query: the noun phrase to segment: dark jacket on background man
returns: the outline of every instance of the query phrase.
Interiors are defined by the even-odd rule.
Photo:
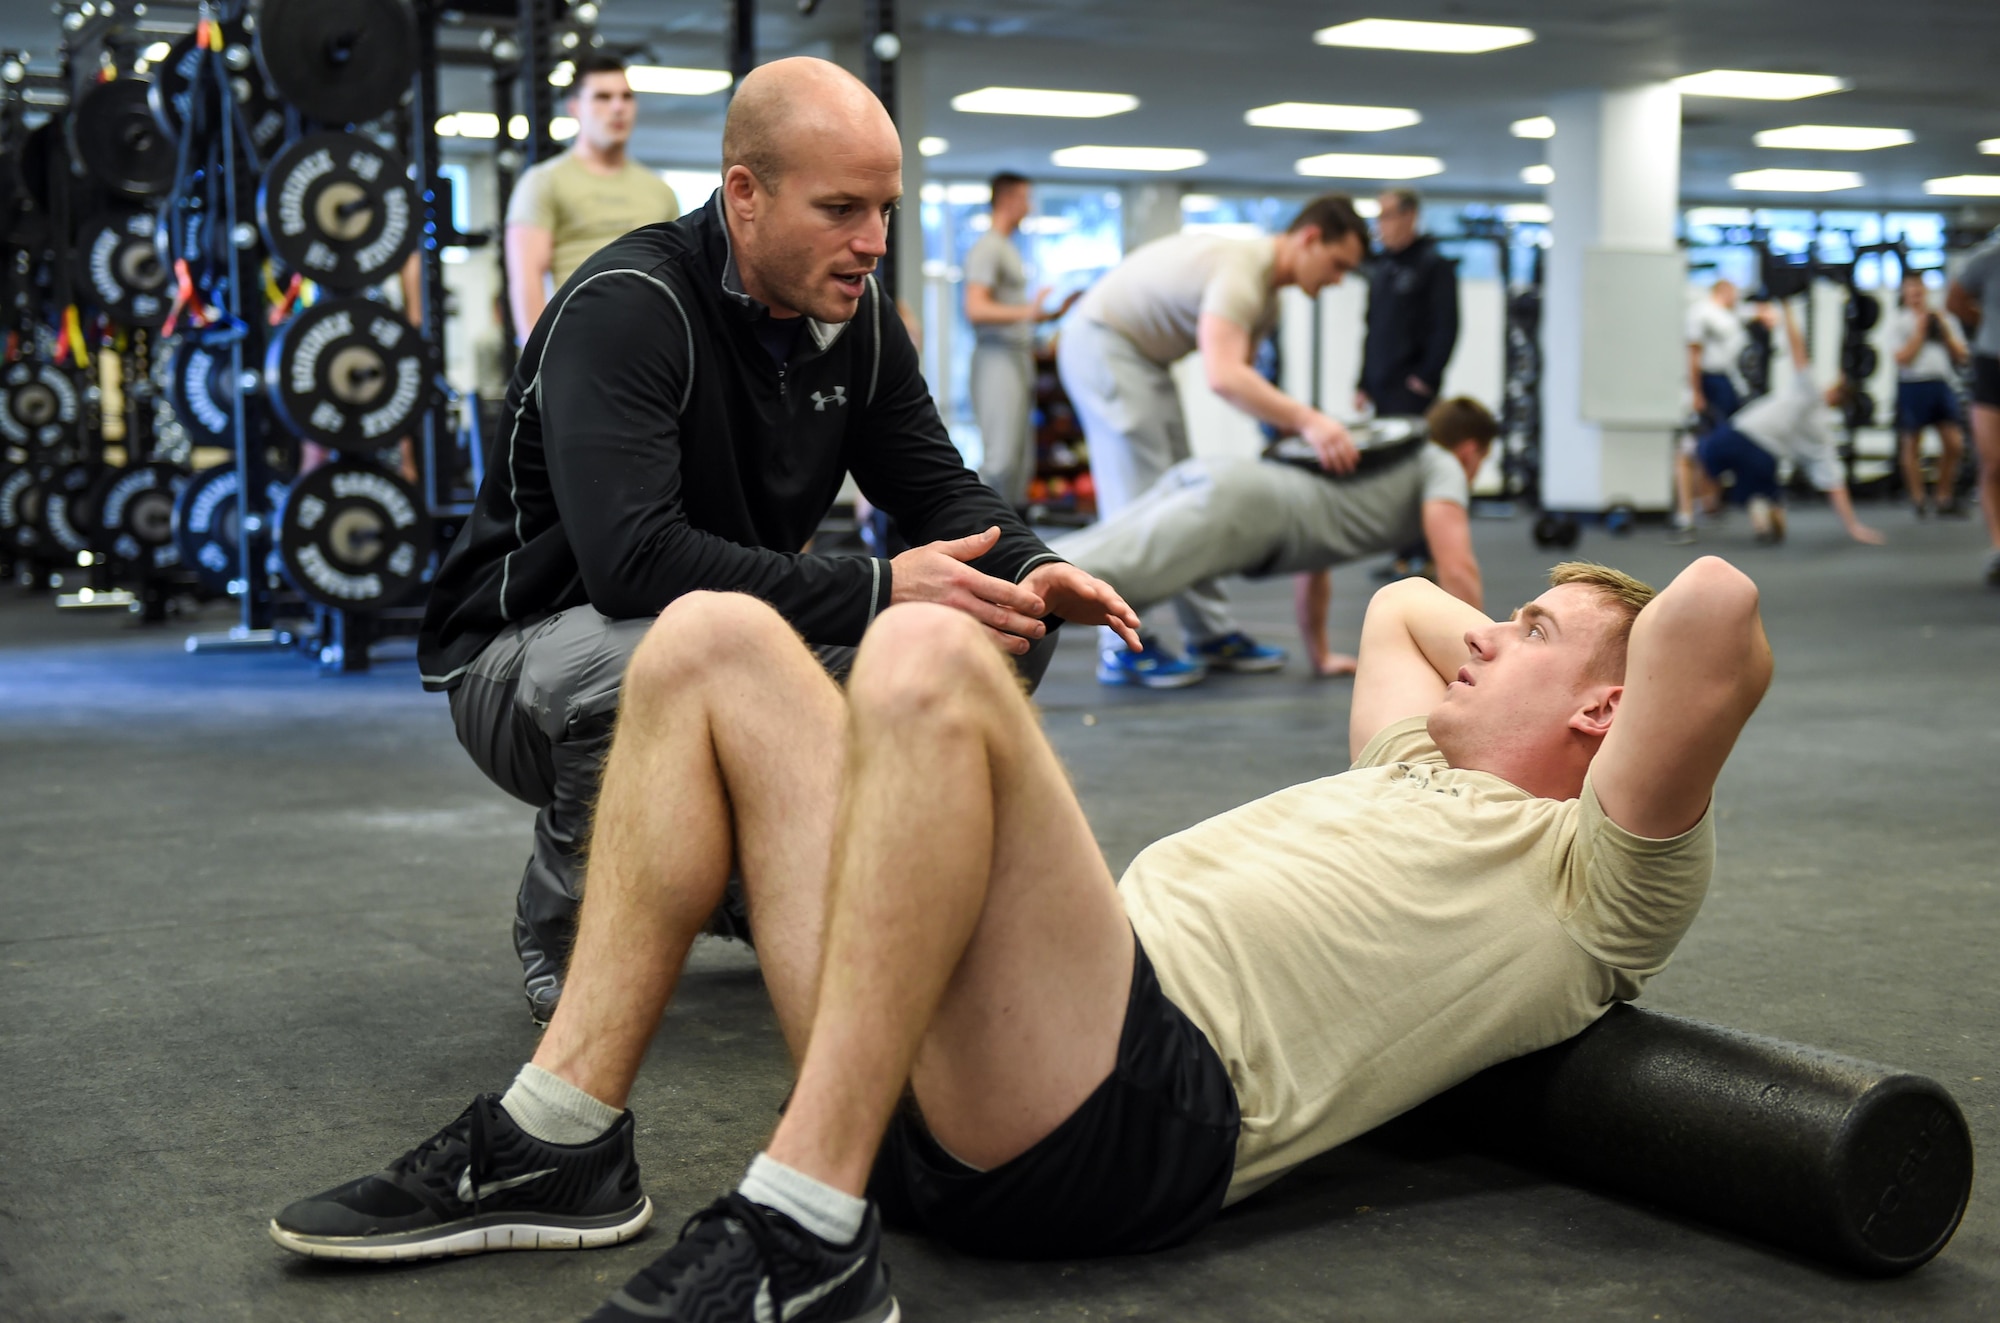
[[[559,291],[522,352],[472,515],[438,571],[419,638],[420,671],[426,688],[448,689],[503,627],[586,603],[612,618],[650,618],[684,593],[700,590],[742,591],[770,603],[812,644],[853,645],[891,598],[891,566],[886,560],[802,553],[850,470],[868,499],[896,519],[915,545],[1001,527],[1001,541],[974,568],[1017,583],[1035,564],[1057,559],[962,461],[936,411],[904,324],[873,281],[851,322],[786,327],[741,290],[718,192],[708,205],[677,221],[636,229],[593,255]]]
[[[1359,385],[1374,403],[1377,413],[1385,416],[1422,415],[1435,401],[1458,334],[1458,296],[1455,264],[1439,252],[1434,236],[1422,234],[1399,252],[1378,251],[1368,269],[1369,293],[1366,337]],[[1430,388],[1427,396],[1410,390],[1406,379],[1414,374]]]

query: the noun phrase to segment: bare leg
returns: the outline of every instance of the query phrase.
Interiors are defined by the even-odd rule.
[[[667,608],[635,653],[624,683],[619,719],[603,775],[578,931],[564,996],[534,1057],[535,1063],[613,1106],[622,1106],[694,939],[721,897],[733,862],[743,874],[767,986],[795,1055],[801,1052],[810,1019],[845,720],[841,694],[791,628],[771,608],[744,595],[697,593]]]
[[[1921,512],[1925,497],[1925,486],[1922,475],[1921,456],[1921,432],[1903,432],[1898,435],[1900,465],[1908,499]],[[1943,504],[1943,497],[1940,493],[1939,504]],[[1942,479],[1939,487],[1942,494]]]
[[[1941,509],[1956,503],[1958,478],[1964,456],[1964,442],[1962,429],[1956,422],[1942,421],[1936,425],[1942,446],[1935,492],[1936,505]]]
[[[1972,408],[1972,422],[1979,467],[1979,499],[1992,547],[2000,550],[2000,407],[1976,404]]]
[[[908,1079],[933,1133],[950,1151],[983,1168],[1016,1156],[1055,1128],[1107,1077],[1115,1061],[1132,970],[1133,940],[1115,886],[1068,782],[1009,666],[968,617],[947,608],[915,604],[891,608],[870,631],[849,681],[850,752],[827,915],[823,970],[811,1039],[793,1099],[768,1148],[771,1157],[852,1194],[863,1191],[883,1131]]]
[[[1331,571],[1323,569],[1295,575],[1295,613],[1308,660],[1317,676],[1330,677],[1353,674],[1357,664],[1354,656],[1332,652],[1327,641],[1326,627],[1332,592]]]

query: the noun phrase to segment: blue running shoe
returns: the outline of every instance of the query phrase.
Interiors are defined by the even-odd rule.
[[[1284,649],[1259,644],[1243,632],[1237,631],[1226,635],[1194,645],[1190,651],[1191,657],[1208,669],[1232,671],[1242,673],[1266,673],[1282,670],[1288,655]]]
[[[1103,649],[1096,674],[1099,683],[1108,686],[1133,686],[1154,689],[1178,689],[1198,683],[1205,677],[1205,670],[1148,639],[1142,651],[1134,652],[1122,647]]]

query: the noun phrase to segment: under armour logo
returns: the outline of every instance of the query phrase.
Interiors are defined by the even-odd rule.
[[[810,397],[814,403],[816,412],[823,412],[829,403],[845,406],[846,401],[845,390],[844,386],[835,386],[829,396],[817,391],[813,392]]]

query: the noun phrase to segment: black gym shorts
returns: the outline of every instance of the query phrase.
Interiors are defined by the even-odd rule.
[[[2000,409],[2000,357],[1984,354],[1974,354],[1972,358],[1973,374],[1972,398],[1974,403]]]
[[[892,1227],[923,1232],[967,1254],[1016,1259],[1080,1258],[1161,1250],[1187,1239],[1215,1218],[1231,1180],[1240,1120],[1237,1100],[1225,1067],[1205,1036],[1165,994],[1136,935],[1132,983],[1115,1066],[1104,1082],[1062,1124],[1027,1151],[996,1168],[981,1172],[952,1157],[930,1135],[910,1098],[891,1122],[867,1191]]]

